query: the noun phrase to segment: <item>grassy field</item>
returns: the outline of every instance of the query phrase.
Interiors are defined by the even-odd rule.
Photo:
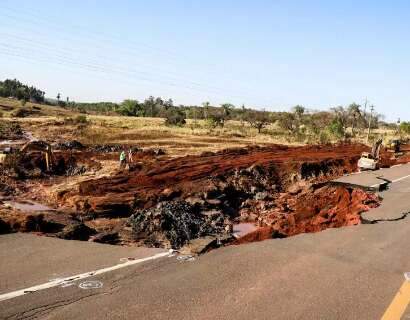
[[[197,154],[207,151],[215,151],[227,148],[242,147],[249,145],[266,145],[274,143],[289,144],[303,144],[310,141],[299,140],[289,136],[276,125],[272,124],[259,133],[247,124],[236,121],[227,121],[225,128],[210,128],[204,120],[195,121],[188,118],[186,126],[180,127],[169,127],[164,125],[164,119],[158,118],[146,118],[115,116],[84,115],[58,107],[27,103],[22,107],[21,102],[13,99],[0,98],[0,109],[4,120],[19,122],[23,129],[30,132],[37,138],[51,142],[67,140],[77,140],[85,144],[109,144],[113,143],[128,144],[152,148],[163,148],[169,155],[176,156],[188,154]],[[16,111],[22,108],[26,109],[32,113],[25,117],[13,117]],[[393,132],[379,130],[374,133],[387,139],[395,134]],[[86,119],[87,123],[82,123],[76,120],[78,116]],[[359,139],[362,143],[366,140],[364,132]]]

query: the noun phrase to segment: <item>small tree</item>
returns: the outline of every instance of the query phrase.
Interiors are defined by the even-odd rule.
[[[133,100],[127,99],[128,100],[124,100],[121,104],[118,111],[121,115],[128,116],[143,116],[142,108],[140,104],[137,100]]]
[[[283,112],[279,114],[279,116],[278,123],[281,128],[287,131],[291,134],[296,134],[299,129],[299,122],[296,117],[294,113],[284,112]]]
[[[260,111],[248,111],[246,115],[246,120],[250,125],[252,127],[257,129],[259,134],[268,124],[269,124],[271,119],[266,111],[258,112]]]
[[[349,121],[349,114],[348,110],[341,106],[339,106],[335,108],[331,108],[334,113],[337,120],[338,126],[340,126],[342,127],[343,135],[345,135],[346,131]]]
[[[165,119],[165,125],[170,126],[182,126],[186,124],[185,113],[182,109],[176,107],[172,107],[166,110]]]
[[[359,121],[362,116],[360,108],[361,106],[355,103],[353,103],[349,105],[348,110],[348,114],[351,125],[352,130],[352,134],[354,137],[356,133],[355,130],[358,125]]]
[[[302,120],[302,117],[305,112],[305,108],[304,107],[300,105],[296,105],[296,106],[292,108],[294,113],[295,114],[297,119],[300,121]]]
[[[340,119],[339,118],[335,118],[329,125],[328,128],[329,132],[333,135],[338,138],[341,138],[345,136],[345,129],[344,125]]]

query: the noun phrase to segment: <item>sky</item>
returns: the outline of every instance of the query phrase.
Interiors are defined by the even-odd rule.
[[[314,110],[319,110],[355,102],[363,105],[366,98],[388,121],[410,120],[410,40],[410,1],[327,1],[209,0],[205,1],[159,0],[37,0],[0,0],[0,80],[15,78],[44,90],[48,97],[56,97],[57,93],[76,101],[121,101],[128,98],[143,100],[150,95],[173,99],[175,104],[199,104],[207,100],[215,105],[227,102],[237,105],[276,111],[287,110],[298,104]]]

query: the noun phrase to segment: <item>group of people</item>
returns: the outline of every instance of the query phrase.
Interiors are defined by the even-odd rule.
[[[127,162],[129,167],[132,162],[133,162],[133,152],[131,148],[128,151],[128,158],[125,151],[126,150],[122,150],[122,151],[120,154],[120,168],[123,169],[126,167],[127,164]]]

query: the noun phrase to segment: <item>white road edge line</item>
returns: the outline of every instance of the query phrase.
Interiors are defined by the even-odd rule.
[[[11,292],[0,295],[0,302],[11,299],[30,293],[62,285],[93,276],[99,275],[105,273],[127,267],[133,265],[152,260],[153,260],[170,255],[169,252],[162,252],[164,253],[159,253],[153,256],[148,257],[140,259],[128,261],[124,263],[119,264],[109,267],[93,271],[55,280],[42,284]]]
[[[409,175],[402,177],[392,181],[393,183],[396,182],[403,180],[410,177],[410,175]]]
[[[410,177],[410,175],[406,175],[408,176],[404,176],[402,177],[391,181],[391,183],[399,182],[400,181],[406,179]],[[381,184],[375,184],[370,186],[371,188],[379,186]]]

